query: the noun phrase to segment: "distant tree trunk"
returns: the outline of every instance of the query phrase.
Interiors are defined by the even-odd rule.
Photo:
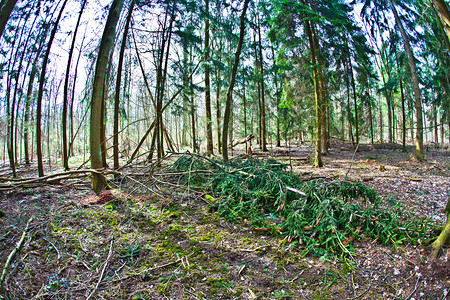
[[[323,154],[327,155],[329,146],[328,135],[328,107],[327,90],[326,85],[323,74],[323,62],[320,56],[321,50],[320,52],[320,47],[319,40],[315,25],[314,23],[311,23],[312,34],[313,36],[316,49],[317,57],[317,64],[321,66],[318,70],[318,77],[320,84],[321,108],[320,106],[321,116],[321,141],[322,145],[321,150]]]
[[[328,124],[329,120],[328,115],[328,99],[326,90],[325,83],[322,73],[322,70],[319,70],[319,75],[321,91],[321,98],[322,102],[321,111],[322,127],[321,134],[322,148],[322,152],[325,156],[329,154],[328,150],[329,148],[328,133]]]
[[[357,96],[356,85],[353,72],[353,68],[351,59],[351,55],[349,55],[348,60],[349,60],[348,65],[349,63],[349,70],[351,82],[352,87],[353,91],[354,108],[355,112],[355,135],[356,139],[355,144],[358,145],[359,143],[359,124],[358,113],[357,100]]]
[[[111,74],[112,62],[112,51],[108,60],[108,65],[106,73],[105,81],[103,87],[102,101],[101,110],[102,111],[101,115],[100,124],[101,122],[100,132],[101,146],[100,144],[101,149],[102,161],[102,167],[107,167],[107,151],[106,138],[106,134],[107,112],[108,114],[106,102],[108,99],[110,79]]]
[[[36,150],[38,165],[38,171],[39,177],[43,177],[44,175],[42,153],[41,126],[42,102],[45,81],[46,75],[46,70],[50,51],[58,26],[60,20],[67,1],[65,0],[62,6],[58,15],[51,33],[42,65],[40,79],[37,102],[36,111]]]
[[[245,33],[245,17],[248,6],[249,0],[245,0],[240,18],[240,32],[238,44],[234,59],[229,86],[227,92],[226,104],[223,123],[222,149],[223,159],[226,163],[228,160],[228,128],[231,112],[232,99],[232,95],[236,77],[243,41]]]
[[[121,44],[117,73],[116,81],[114,105],[114,117],[113,140],[113,153],[114,169],[119,169],[119,120],[120,98],[121,77],[122,75],[123,61],[128,32],[135,1],[133,0],[132,1],[129,8]]]
[[[244,79],[243,86],[243,105],[244,123],[244,135],[246,138],[248,134],[247,129],[247,109],[246,94],[246,90],[245,81]],[[244,153],[248,153],[248,146],[246,142],[246,152]]]
[[[368,107],[369,111],[370,133],[371,143],[373,146],[374,142],[374,134],[373,117],[372,106],[370,96],[370,94],[368,94]]]
[[[407,36],[392,0],[389,0],[394,17],[401,34],[411,70],[411,75],[412,79],[415,103],[416,115],[416,122],[417,126],[416,135],[416,143],[415,158],[419,160],[424,160],[423,137],[423,132],[422,109],[422,105],[421,94],[415,61],[410,45],[408,36]]]
[[[6,68],[7,72],[7,77],[5,90],[6,118],[6,139],[7,149],[10,167],[14,178],[16,177],[16,161],[14,147],[14,123],[15,119],[14,112],[15,101],[13,98],[11,102],[11,93],[13,84],[12,82],[14,78],[17,84],[18,78],[19,77],[15,76],[16,72],[14,72],[16,62],[18,57],[21,39],[24,31],[25,26],[21,25],[22,19],[25,24],[29,16],[22,16],[18,22],[14,35],[11,40],[11,49],[16,49],[16,51],[10,51],[10,56],[6,59],[8,63]]]
[[[191,87],[190,106],[191,125],[192,141],[192,150],[195,154],[196,153],[198,152],[198,148],[196,134],[196,114],[194,97],[192,89],[192,85],[193,83],[192,82],[190,83]]]
[[[274,78],[275,89],[276,105],[276,146],[279,147],[281,146],[280,125],[280,99],[281,93],[278,86],[278,82],[275,57],[274,48],[273,46],[271,47],[273,60]]]
[[[259,18],[259,14],[258,16],[258,33],[259,55],[260,73],[261,95],[261,129],[262,133],[261,137],[262,141],[262,151],[266,152],[267,151],[267,141],[266,134],[267,136],[266,127],[266,114],[265,95],[264,72],[263,59],[262,50],[261,27]]]
[[[8,21],[11,13],[15,6],[17,2],[17,0],[5,0],[7,1],[2,1],[2,5],[0,8],[0,37],[2,36],[3,32]]]
[[[36,60],[34,64],[33,64],[29,78],[27,91],[25,104],[24,121],[24,136],[23,138],[24,142],[24,146],[25,164],[28,165],[30,164],[29,149],[29,143],[28,145],[29,138],[28,136],[30,124],[30,108],[32,99],[33,85],[35,76],[37,72],[36,64]]]
[[[438,137],[438,124],[437,109],[436,104],[433,104],[432,107],[433,118],[434,128],[434,141],[436,144],[437,145],[439,144]]]
[[[367,78],[367,87],[366,85],[367,93],[367,101],[369,112],[370,131],[371,141],[372,146],[374,143],[374,132],[373,119],[372,104],[370,90],[369,82],[369,78]]]
[[[382,145],[383,141],[383,121],[382,106],[382,102],[380,98],[379,105],[379,111],[380,127],[380,142]]]
[[[73,148],[75,136],[74,135],[74,121],[73,123],[74,116],[73,105],[74,107],[75,90],[77,78],[79,62],[82,54],[82,50],[86,34],[83,37],[80,47],[80,49],[75,67],[75,71],[74,73],[71,92],[69,114],[70,126],[69,124],[70,130],[70,137],[71,137],[68,149],[68,157],[73,156],[74,154],[74,146]]]
[[[210,25],[209,16],[206,16],[205,23],[205,52],[204,56],[205,64],[205,99],[206,121],[206,129],[207,149],[206,153],[208,157],[209,156],[213,155],[213,139],[212,124],[211,101],[210,78],[210,71],[209,62],[210,64],[209,34]],[[206,13],[209,13],[209,0],[205,0],[205,7]]]
[[[221,88],[220,79],[221,81],[220,71],[217,71],[217,82],[218,80],[216,87],[216,121],[217,125],[218,145],[218,152],[222,154],[222,149],[221,145],[222,141],[221,134],[221,113],[220,96]]]
[[[73,34],[71,46],[70,45],[68,60],[66,70],[64,86],[63,95],[62,123],[62,132],[63,154],[63,166],[64,170],[69,170],[68,158],[67,135],[67,115],[68,97],[69,81],[71,65],[72,57],[75,46],[75,43],[77,34],[83,11],[88,0],[84,0],[80,9],[76,25]]]
[[[194,93],[194,85],[193,80],[191,77],[189,82],[190,94],[190,115],[191,119],[192,149],[193,153],[197,153],[199,148],[197,143],[196,126],[196,111]],[[191,66],[193,59],[192,48],[191,46],[190,53],[190,58]]]
[[[102,103],[108,59],[113,48],[116,27],[122,8],[124,0],[114,0],[111,6],[103,33],[98,54],[93,85],[93,89],[91,105],[90,130],[91,169],[97,169],[103,167],[101,148],[101,125]],[[107,185],[105,177],[99,174],[92,173],[92,187],[95,193],[101,192]]]
[[[403,85],[403,81],[401,77],[399,82],[400,84],[401,103],[402,113],[402,152],[406,152],[406,123],[405,100]],[[400,70],[400,64],[399,59],[397,56],[397,52],[396,55],[397,68]]]
[[[346,80],[347,98],[346,108],[347,110],[347,114],[349,125],[349,138],[354,146],[355,144],[352,126],[352,116],[350,106],[350,80],[347,76]]]
[[[311,63],[313,67],[313,78],[315,90],[315,110],[316,136],[314,166],[319,167],[323,166],[322,157],[322,153],[321,146],[322,148],[321,135],[322,128],[321,111],[322,104],[321,102],[320,83],[319,76],[317,68],[317,59],[316,54],[317,44],[316,46],[311,28],[310,21],[305,21],[305,28],[309,41],[310,50],[311,58]]]

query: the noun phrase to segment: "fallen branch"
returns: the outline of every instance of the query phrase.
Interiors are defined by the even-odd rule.
[[[31,217],[28,221],[25,229],[22,234],[21,238],[18,242],[15,247],[9,255],[4,267],[2,273],[0,280],[0,288],[3,283],[6,276],[7,270],[9,267],[13,259],[16,254],[20,249],[21,248],[28,230],[30,224],[33,220],[35,218]]]
[[[93,173],[98,174],[104,175],[108,175],[112,174],[121,175],[121,173],[113,170],[91,169],[84,169],[82,170],[76,170],[57,173],[51,174],[46,176],[34,178],[28,178],[20,180],[17,179],[13,181],[10,179],[10,183],[4,184],[0,184],[0,190],[8,190],[16,188],[25,188],[35,187],[52,184],[60,184],[60,181],[71,179],[76,179],[82,177],[86,177]]]
[[[113,247],[114,237],[111,241],[109,251],[108,256],[105,262],[101,273],[98,281],[95,287],[88,297],[85,299],[88,300],[94,295],[98,288],[103,278],[104,273],[107,266],[112,255],[112,245]]]
[[[251,134],[249,135],[245,138],[231,145],[231,149],[232,148],[240,144],[244,144],[250,141],[255,137],[253,136],[255,135]]]

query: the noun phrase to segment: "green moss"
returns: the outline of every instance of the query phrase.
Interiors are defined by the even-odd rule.
[[[173,286],[169,283],[162,283],[157,286],[157,290],[160,295],[167,295],[170,291],[172,287]]]
[[[205,284],[212,287],[213,286],[221,286],[221,282],[222,284],[225,280],[224,276],[219,278],[208,278],[205,282]]]

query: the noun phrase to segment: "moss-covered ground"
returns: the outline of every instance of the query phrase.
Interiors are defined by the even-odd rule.
[[[2,267],[21,235],[29,218],[34,216],[23,245],[8,269],[0,294],[1,299],[306,299],[445,299],[450,287],[450,265],[447,252],[437,261],[428,260],[429,250],[427,245],[403,245],[396,247],[379,245],[375,239],[362,238],[353,242],[355,252],[350,256],[333,258],[306,256],[284,238],[276,233],[255,229],[245,220],[235,223],[229,222],[210,210],[210,199],[203,194],[184,189],[169,193],[156,187],[153,182],[147,190],[118,189],[106,192],[99,197],[92,194],[87,185],[79,187],[47,187],[3,192],[0,197],[0,207],[5,213],[0,220],[0,263]],[[381,194],[386,201],[402,201],[398,194]],[[362,156],[352,168],[357,169],[368,163]],[[428,174],[426,170],[421,169],[412,175],[417,177]],[[440,174],[442,181],[449,182],[448,176]],[[421,193],[431,188],[422,185]],[[340,167],[348,168],[347,161]],[[432,196],[428,203],[435,203]],[[360,176],[368,176],[365,170]],[[422,197],[416,201],[427,201]]]

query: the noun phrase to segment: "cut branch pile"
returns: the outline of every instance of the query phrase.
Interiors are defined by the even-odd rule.
[[[211,159],[192,154],[185,154],[173,164],[173,171],[183,174],[179,182],[204,193],[212,193],[205,197],[211,201],[211,209],[231,221],[250,223],[257,232],[270,232],[284,236],[287,240],[307,253],[319,255],[345,255],[351,253],[352,242],[359,237],[366,237],[383,244],[391,244],[395,246],[406,242],[416,244],[430,237],[431,229],[436,225],[427,219],[415,219],[399,205],[393,206],[387,210],[381,208],[381,201],[374,190],[359,182],[314,180],[304,181],[297,176],[285,171],[286,166],[273,159],[265,160],[250,159],[246,160],[234,160],[225,165]],[[213,170],[207,174],[206,170]]]

